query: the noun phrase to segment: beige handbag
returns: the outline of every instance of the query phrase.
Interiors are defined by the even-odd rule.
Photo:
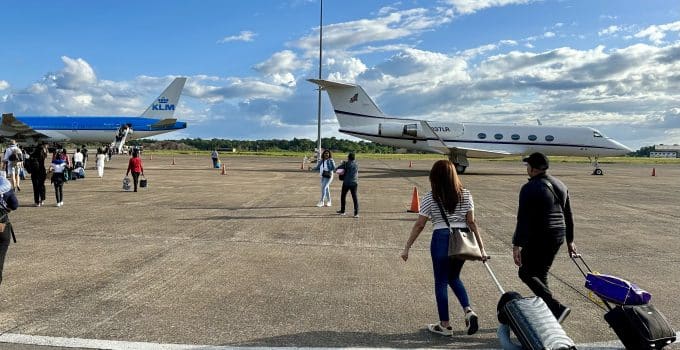
[[[450,232],[448,251],[449,257],[461,260],[482,260],[482,255],[475,234],[468,229],[452,228],[446,215],[441,205],[435,200],[442,216],[446,222]]]

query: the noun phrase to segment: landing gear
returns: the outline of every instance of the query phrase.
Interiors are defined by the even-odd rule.
[[[594,163],[589,156],[589,160],[591,160],[592,164],[593,165],[595,169],[593,170],[592,175],[596,175],[600,176],[604,175],[604,174],[603,170],[599,167],[598,158],[599,157],[594,157]]]
[[[448,156],[449,159],[454,165],[457,173],[460,174],[464,173],[468,165],[469,165],[465,151],[460,152],[460,151],[451,150]]]

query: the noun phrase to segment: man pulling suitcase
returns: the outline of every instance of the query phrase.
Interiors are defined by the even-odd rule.
[[[569,315],[570,309],[556,300],[548,286],[547,276],[556,255],[566,238],[569,256],[577,253],[574,243],[574,229],[569,197],[567,187],[558,179],[545,173],[549,167],[548,157],[537,152],[522,160],[527,164],[527,172],[530,177],[529,182],[522,186],[519,197],[519,204],[517,216],[517,223],[513,238],[513,256],[515,264],[519,267],[519,277],[533,292],[543,300],[560,324]]]

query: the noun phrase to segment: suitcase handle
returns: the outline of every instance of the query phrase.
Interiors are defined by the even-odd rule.
[[[578,259],[580,260],[587,270],[587,271],[592,273],[592,271],[583,258],[581,254],[575,253],[577,254],[570,254],[570,257],[584,277],[586,277],[586,273],[577,260]]]
[[[482,262],[495,284],[499,291],[500,291],[501,295],[505,293],[505,292],[502,286],[501,285],[493,272],[490,267],[488,261],[484,261]]]
[[[584,265],[586,270],[591,273],[593,272],[592,270],[587,264],[583,258],[581,254],[575,253],[577,254],[570,254],[570,258],[575,264],[578,268],[584,277],[587,277],[586,273],[577,260],[578,259],[580,260],[583,265]],[[605,300],[602,298],[600,298],[608,310],[612,310],[613,309],[611,305]]]

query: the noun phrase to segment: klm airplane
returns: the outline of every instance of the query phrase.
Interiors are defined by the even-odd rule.
[[[126,140],[148,137],[187,128],[187,123],[179,121],[173,116],[187,78],[176,78],[146,110],[139,116],[15,116],[11,113],[3,114],[0,124],[0,138],[7,139],[14,139],[26,145],[32,145],[43,142],[53,143],[70,142],[78,144],[95,143],[109,143],[116,148],[121,149]]]

